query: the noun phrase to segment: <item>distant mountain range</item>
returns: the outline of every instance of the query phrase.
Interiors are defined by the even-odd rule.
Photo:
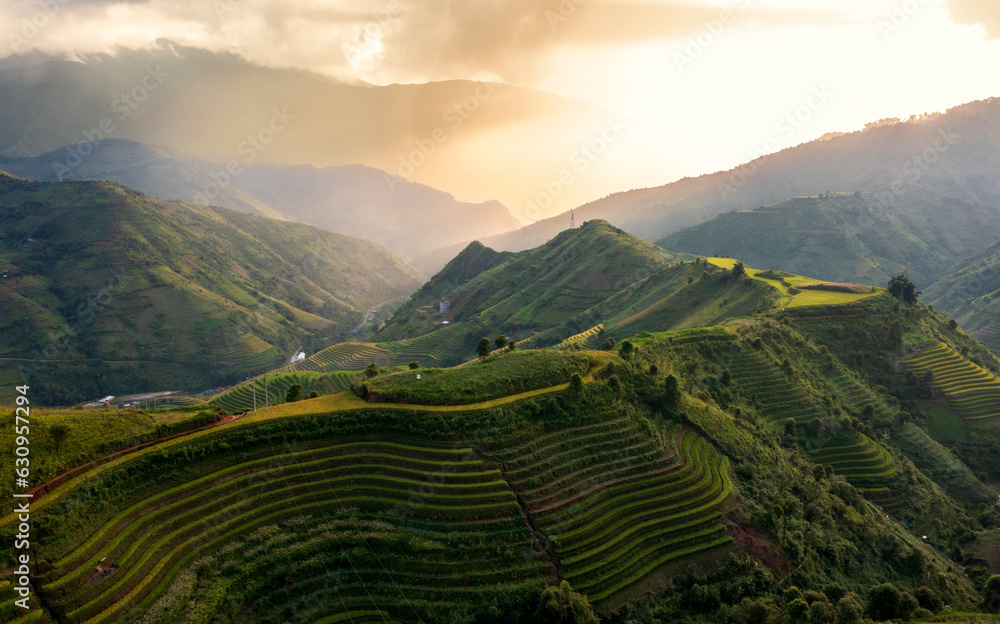
[[[516,210],[550,176],[565,167],[572,152],[602,130],[610,113],[604,109],[531,89],[494,83],[454,81],[401,85],[346,84],[306,71],[259,67],[231,54],[219,54],[162,42],[148,51],[123,50],[112,56],[88,56],[81,62],[34,58],[6,59],[0,77],[0,155],[36,156],[71,145],[84,144],[64,152],[62,161],[69,167],[95,138],[123,138],[173,148],[203,159],[226,163],[235,159],[241,166],[303,164],[321,167],[361,164],[453,193],[464,200],[498,200]],[[583,179],[558,198],[567,208],[595,195],[589,180]],[[495,233],[484,229],[469,235],[475,237]],[[590,172],[601,169],[605,163],[595,163]]]
[[[319,168],[308,166],[287,167],[260,165],[228,170],[226,163],[203,160],[164,146],[153,146],[122,139],[106,139],[92,146],[91,153],[72,168],[64,168],[66,147],[35,157],[0,156],[0,169],[31,179],[111,180],[160,198],[222,206],[271,218],[296,220],[335,232],[374,240],[410,260],[441,246],[517,228],[519,224],[499,202],[469,204],[456,201],[451,195],[419,184],[388,178],[388,173],[359,165]]]
[[[287,221],[278,221],[228,210],[153,199],[110,182],[34,182],[0,173],[0,272],[0,286],[3,380],[28,379],[41,402],[67,405],[99,395],[148,390],[149,386],[201,388],[232,381],[282,364],[299,345],[350,334],[363,320],[367,309],[385,301],[406,296],[420,285],[424,277],[378,244]]]
[[[621,192],[576,208],[576,221],[603,218],[629,232],[658,243],[675,232],[732,211],[743,211],[768,206],[799,196],[814,196],[830,192],[869,193],[880,198],[873,214],[851,224],[862,229],[884,212],[919,212],[923,203],[968,206],[995,212],[1000,204],[1000,179],[995,175],[1000,165],[1000,99],[996,98],[956,107],[945,113],[902,122],[875,125],[865,130],[832,136],[765,156],[732,170],[688,178],[660,187]],[[534,223],[518,231],[483,240],[491,248],[514,251],[532,248],[569,226],[568,213]],[[725,246],[728,241],[718,240],[715,245]],[[960,216],[954,225],[964,227]]]
[[[1000,242],[979,251],[951,268],[947,275],[933,284],[924,294],[924,300],[940,309],[948,311],[960,324],[966,330],[996,353],[1000,353]]]

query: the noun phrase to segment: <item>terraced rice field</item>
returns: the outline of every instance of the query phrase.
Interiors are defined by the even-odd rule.
[[[931,386],[946,397],[952,410],[967,421],[979,421],[1000,416],[1000,382],[995,375],[972,362],[942,343],[930,348],[925,349],[918,354],[903,361],[903,367],[919,376],[930,372],[932,376]]]
[[[597,604],[632,587],[669,562],[728,544],[731,540],[720,521],[720,507],[731,492],[727,459],[693,432],[680,436],[676,449],[666,449],[637,421],[622,417],[539,435],[525,431],[491,449],[491,459],[503,468],[504,475],[521,498],[530,517],[555,546],[563,577]]]
[[[762,353],[740,350],[733,350],[728,365],[734,379],[744,394],[757,401],[759,412],[773,424],[790,417],[799,423],[806,423],[813,418],[824,414],[824,410],[809,397],[806,392],[789,377],[772,358]]]
[[[171,395],[157,399],[157,407],[191,407],[200,405],[205,402],[198,398],[182,395]]]
[[[208,590],[197,604],[181,604],[181,608],[225,611],[227,603],[211,602],[212,594],[240,593],[246,607],[237,615],[256,622],[433,622],[435,610],[465,605],[471,610],[493,596],[522,588],[534,596],[555,572],[545,556],[535,549],[514,494],[497,469],[489,470],[471,449],[387,441],[343,441],[317,444],[307,449],[282,447],[149,495],[110,517],[92,534],[58,551],[41,553],[54,567],[37,581],[38,593],[62,615],[61,621],[100,623],[130,620],[193,579]],[[97,565],[113,572],[104,576],[96,571]]]
[[[383,346],[371,343],[361,343],[349,342],[335,344],[295,363],[284,366],[279,372],[311,371],[324,372],[335,370],[362,370],[373,361],[384,366],[382,361],[388,357],[388,352]]]
[[[891,479],[897,472],[898,466],[889,453],[880,445],[863,434],[856,432],[848,443],[825,447],[809,453],[810,461],[832,467],[835,473],[843,476],[863,493],[865,497],[880,505],[888,511],[893,511],[903,504],[902,497],[894,495],[891,489]]]
[[[564,340],[562,344],[567,344],[577,342],[585,343],[605,328],[603,324],[598,325],[578,334],[572,336]]]
[[[870,406],[874,409],[876,416],[888,416],[891,408],[868,387],[852,375],[846,373],[831,379],[833,385],[845,401],[845,405],[856,414],[862,414],[865,408]]]
[[[284,403],[287,391],[295,382],[302,386],[301,397],[306,398],[313,390],[322,395],[349,390],[352,380],[358,376],[357,371],[338,371],[326,373],[311,371],[268,374],[266,382],[263,376],[239,385],[228,391],[209,399],[208,404],[218,406],[232,413],[254,409],[254,394],[256,385],[256,405],[258,409],[265,405],[265,394],[269,405]]]

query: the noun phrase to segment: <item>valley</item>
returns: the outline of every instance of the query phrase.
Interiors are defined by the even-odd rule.
[[[1000,60],[1000,15],[974,0],[897,3],[608,2],[187,2],[0,2],[0,115],[0,456],[0,624],[1000,624],[1000,103],[992,77]]]
[[[32,509],[43,521],[38,530],[40,571],[34,578],[41,622],[126,621],[146,616],[172,622],[192,608],[216,621],[236,617],[235,608],[262,622],[529,620],[544,586],[563,581],[587,596],[596,613],[613,620],[638,607],[676,614],[756,604],[766,587],[789,575],[808,587],[840,587],[852,597],[887,579],[910,594],[919,590],[961,609],[975,608],[974,582],[953,567],[957,552],[975,567],[974,544],[994,530],[993,471],[980,464],[1000,412],[989,400],[1000,363],[987,349],[924,304],[905,304],[881,288],[824,282],[774,269],[760,271],[733,259],[666,252],[599,221],[590,221],[530,252],[504,254],[473,245],[413,295],[367,343],[341,342],[204,401],[159,412],[110,409],[33,412],[49,478],[86,463],[40,491]],[[117,423],[120,413],[136,415],[133,429],[108,428],[85,443],[77,415]],[[648,602],[670,579],[682,585],[667,602]],[[45,435],[60,423],[68,424],[67,444]],[[702,595],[703,577],[726,592]],[[5,513],[0,528],[9,533],[15,516]],[[832,590],[816,600],[846,600]],[[602,249],[589,258],[577,249]]]

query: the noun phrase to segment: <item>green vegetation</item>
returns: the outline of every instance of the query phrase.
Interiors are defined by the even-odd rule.
[[[197,411],[186,409],[156,412],[114,409],[76,410],[61,410],[32,408],[30,422],[31,460],[30,487],[38,487],[64,473],[114,452],[188,430],[212,424],[219,419],[219,415],[212,410]],[[15,438],[15,419],[13,410],[4,410],[0,422],[0,452],[14,458]],[[7,501],[14,491],[13,481],[0,483],[0,500]]]
[[[235,616],[230,605],[251,604],[256,621],[270,621],[296,613],[296,622],[363,610],[373,594],[380,608],[407,622],[415,615],[433,621],[447,621],[442,614],[471,610],[482,612],[493,599],[520,597],[527,604],[540,590],[548,568],[541,555],[525,558],[518,551],[529,544],[513,495],[496,471],[487,470],[470,449],[385,442],[318,443],[279,451],[260,449],[249,460],[222,468],[206,458],[196,461],[198,477],[138,498],[128,507],[105,521],[83,541],[61,540],[49,554],[55,565],[38,587],[52,611],[72,620],[111,621],[153,609],[170,619],[193,607],[215,614],[213,619]],[[435,484],[415,501],[410,492],[429,483]],[[329,601],[330,583],[336,583],[341,600]],[[105,580],[95,569],[97,565],[113,571]],[[229,597],[223,604],[215,599],[222,591]],[[395,589],[407,587],[405,600]],[[465,598],[455,599],[456,588]]]
[[[994,242],[986,232],[995,232],[1000,224],[994,211],[955,199],[952,190],[922,192],[918,201],[904,201],[885,192],[852,193],[853,189],[839,188],[844,192],[788,198],[788,193],[773,194],[707,221],[668,235],[655,242],[667,249],[709,256],[719,254],[739,258],[750,265],[769,267],[835,282],[870,284],[887,284],[894,275],[904,272],[922,288],[941,280],[937,292],[953,290],[957,296],[952,304],[960,304],[960,288],[952,288],[946,275],[953,264],[980,250],[981,246]],[[969,261],[963,274],[968,278],[982,263]],[[830,184],[829,170],[823,170],[821,184]],[[997,290],[996,286],[987,290],[977,289],[976,297]],[[746,202],[747,188],[740,190],[741,202]],[[950,233],[949,244],[942,243],[943,232]],[[964,215],[960,223],[954,219],[955,210]]]
[[[300,397],[315,392],[320,395],[348,391],[355,378],[359,376],[358,371],[340,371],[323,373],[310,371],[270,374],[258,377],[211,398],[208,403],[234,413],[253,410],[255,406],[260,409],[267,405],[276,405],[288,401],[288,394],[293,386],[298,385],[300,389]]]
[[[730,543],[731,538],[724,533],[717,510],[731,493],[727,460],[692,433],[682,437],[673,453],[668,453],[651,433],[632,419],[615,419],[540,436],[521,431],[515,438],[499,440],[491,446],[512,447],[493,456],[505,466],[505,476],[541,529],[549,537],[560,560],[564,578],[597,603],[631,587],[668,562]],[[594,482],[602,483],[600,492],[592,492]]]
[[[749,274],[756,280],[769,284],[781,292],[782,296],[779,305],[783,307],[794,307],[836,305],[845,304],[871,297],[882,291],[873,287],[854,284],[834,284],[792,274],[784,273],[779,276],[772,271],[765,272],[744,268],[742,274]],[[735,272],[737,266],[742,266],[742,262],[731,258],[710,257],[706,260],[716,266]]]
[[[904,275],[900,274],[892,278],[888,284],[887,291],[896,298],[908,304],[914,304],[921,293],[916,291],[916,285]]]
[[[952,410],[963,418],[969,420],[979,420],[990,419],[1000,416],[1000,381],[995,374],[978,366],[950,348],[947,344],[941,344],[924,349],[918,354],[903,361],[903,366],[917,376],[928,380],[930,387],[946,396]]]
[[[924,299],[935,307],[952,315],[962,328],[991,349],[996,354],[1000,354],[1000,282],[1000,243],[995,243],[980,250],[951,269],[949,273],[925,289]]]
[[[571,375],[587,372],[594,360],[588,355],[537,350],[497,353],[482,361],[447,369],[420,369],[403,371],[369,380],[356,385],[355,392],[370,402],[389,402],[425,405],[457,405],[474,403],[570,382]]]
[[[298,224],[187,204],[159,201],[108,182],[31,182],[0,173],[0,192],[4,199],[0,219],[0,268],[10,273],[0,286],[0,303],[6,312],[0,322],[3,380],[25,380],[31,385],[33,404],[68,405],[111,394],[182,388],[193,392],[277,367],[295,346],[315,337],[328,337],[354,328],[366,307],[407,293],[419,283],[419,275],[379,245]],[[0,401],[10,402],[12,384],[4,383]]]

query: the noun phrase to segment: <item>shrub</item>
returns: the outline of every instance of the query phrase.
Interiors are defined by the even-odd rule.
[[[415,370],[420,368],[420,364],[415,361],[411,361],[408,366],[410,370]]]
[[[571,394],[575,397],[579,396],[583,389],[583,383],[581,375],[578,373],[573,373],[570,378],[569,385],[569,390]]]
[[[477,354],[481,359],[485,360],[489,356],[491,349],[491,344],[489,338],[483,336],[478,343],[476,348]]]
[[[373,362],[366,366],[364,372],[366,377],[370,379],[378,376],[381,372],[378,366]]]
[[[49,435],[51,436],[54,446],[57,451],[60,450],[62,444],[68,435],[69,433],[69,428],[66,424],[58,423],[49,427]]]
[[[1000,575],[991,575],[986,581],[983,587],[983,605],[985,610],[990,613],[1000,613]]]
[[[745,266],[742,261],[737,261],[732,270],[731,276],[733,280],[737,280],[742,278],[746,275],[746,271]]]
[[[732,624],[762,624],[774,620],[777,614],[773,602],[768,599],[753,599],[745,597],[741,602],[730,610],[729,619]]]
[[[809,622],[811,609],[808,603],[803,598],[798,598],[788,603],[786,610],[792,622],[804,624]]]
[[[902,598],[902,592],[894,585],[890,583],[884,583],[874,586],[869,590],[868,605],[868,614],[874,619],[879,621],[895,619],[901,616],[902,612],[901,606]]]
[[[301,397],[302,386],[298,383],[293,383],[288,389],[286,393],[285,400],[286,403],[292,403],[298,401]]]
[[[852,592],[847,594],[837,602],[837,607],[836,624],[857,624],[861,622],[864,612],[860,598]]]
[[[559,586],[551,586],[542,591],[535,614],[536,619],[540,622],[564,624],[599,624],[599,620],[596,616],[586,596],[572,590],[568,581],[563,580]]]
[[[664,386],[665,398],[668,404],[673,405],[677,405],[680,399],[681,395],[678,379],[674,375],[670,374],[664,379]]]
[[[933,613],[939,612],[943,606],[943,602],[936,592],[927,587],[919,587],[915,592],[915,596],[920,606],[921,607]]]

